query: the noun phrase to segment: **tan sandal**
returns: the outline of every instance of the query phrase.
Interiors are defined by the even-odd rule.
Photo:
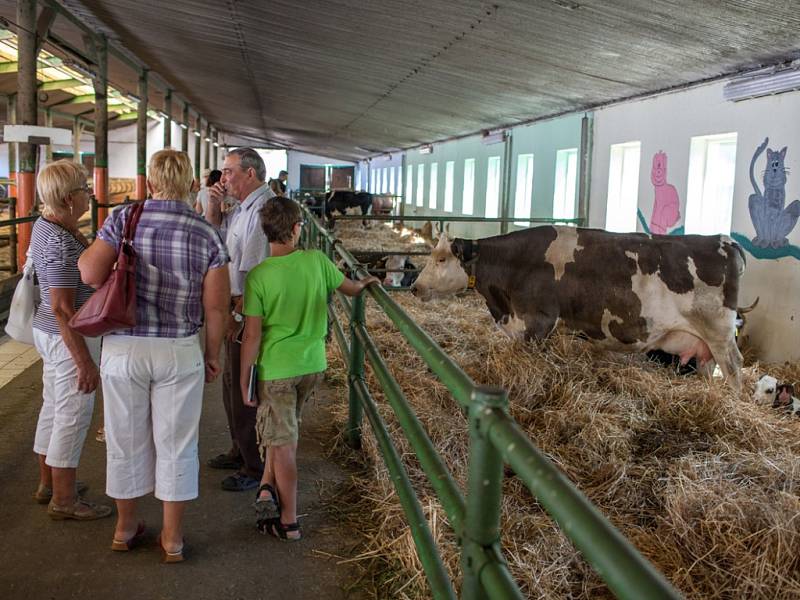
[[[179,563],[185,560],[184,554],[185,544],[185,540],[182,540],[182,545],[180,549],[176,551],[171,552],[166,550],[161,541],[161,538],[159,534],[157,541],[160,548],[162,552],[162,562],[167,563]]]
[[[143,540],[146,527],[145,521],[140,521],[138,524],[137,529],[133,536],[126,541],[122,541],[115,538],[112,540],[111,551],[126,552],[131,550]]]
[[[47,504],[51,501],[53,493],[51,487],[40,483],[37,489],[32,496],[35,501],[39,504]],[[88,484],[82,481],[76,481],[76,495],[83,495],[89,488]]]
[[[95,504],[88,501],[83,498],[79,497],[72,505],[64,506],[55,505],[52,501],[48,504],[47,512],[51,519],[56,520],[66,520],[70,519],[83,521],[94,520],[107,517],[112,514],[112,509],[108,506]]]

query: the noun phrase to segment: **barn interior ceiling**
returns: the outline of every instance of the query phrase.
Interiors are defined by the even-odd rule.
[[[59,0],[62,5],[140,59],[233,140],[269,143],[337,157],[355,159],[493,128],[574,111],[800,57],[797,33],[800,28],[800,12],[794,2],[767,0],[704,1],[690,0],[497,0],[490,2],[467,0],[269,0],[225,0],[216,2],[196,0]],[[120,60],[109,60],[109,81],[121,88],[135,93],[137,74]],[[82,45],[80,30],[64,19],[57,19],[53,27],[63,39]],[[15,2],[1,0],[2,15],[14,20]],[[163,93],[154,88],[149,98],[160,110]],[[180,117],[180,106],[173,106],[173,116]]]

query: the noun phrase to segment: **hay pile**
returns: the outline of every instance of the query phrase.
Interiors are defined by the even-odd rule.
[[[351,251],[409,252],[414,251],[421,251],[428,252],[430,249],[423,238],[419,236],[417,232],[411,229],[403,229],[400,233],[391,227],[391,223],[385,222],[372,222],[369,228],[365,230],[360,221],[350,221],[338,220],[336,224],[335,236],[343,241],[346,247]]]
[[[717,381],[678,376],[640,356],[604,352],[563,331],[539,345],[512,343],[496,330],[481,299],[475,296],[424,305],[407,294],[396,298],[477,383],[503,385],[509,392],[511,413],[532,439],[637,547],[689,598],[800,598],[800,421],[754,404],[748,396],[762,370],[786,381],[800,381],[800,364],[745,368],[743,392],[736,394]],[[613,597],[516,477],[509,474],[504,483],[502,544],[513,575],[528,598],[602,598]],[[363,561],[385,574],[376,583],[379,597],[428,598],[426,582],[392,486],[369,432],[363,440],[371,476],[358,481],[361,517],[357,527],[364,535]],[[461,485],[465,484],[468,450],[467,423],[459,408],[372,301],[368,303],[367,325],[445,462]],[[370,373],[369,382],[417,490],[452,577],[459,573],[457,549],[443,513]],[[334,386],[342,391],[338,421],[346,420],[346,388],[338,349],[331,343],[330,358]]]

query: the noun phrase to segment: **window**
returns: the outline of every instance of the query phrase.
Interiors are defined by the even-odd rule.
[[[425,165],[421,163],[418,167],[417,177],[416,200],[416,206],[420,207],[424,207],[424,185]]]
[[[467,215],[473,215],[474,196],[475,176],[475,159],[471,158],[465,160],[464,167],[464,180],[462,202],[462,214]]]
[[[389,182],[388,193],[395,194],[395,178],[396,168],[393,166],[389,168]]]
[[[375,169],[370,169],[369,181],[369,192],[374,194],[375,190],[375,173],[376,173]]]
[[[486,195],[485,217],[490,218],[494,218],[498,217],[499,211],[500,175],[500,171],[501,161],[500,156],[492,156],[488,158],[487,174]]]
[[[438,175],[438,163],[432,163],[430,166],[430,176],[429,203],[429,209],[437,209],[437,197]]]
[[[527,219],[531,217],[531,213],[533,190],[534,162],[534,154],[520,154],[518,158],[514,210],[514,218]],[[514,225],[525,226],[530,226],[530,222],[526,221],[516,221]]]
[[[686,234],[730,234],[736,157],[737,133],[729,133],[716,135],[693,137],[690,146],[689,169],[687,191],[685,230]]]
[[[413,165],[407,165],[406,170],[405,198],[406,204],[412,204],[412,196],[413,174]]]
[[[398,166],[396,172],[396,195],[401,196],[403,192],[402,176],[403,170],[403,166]]]
[[[577,148],[557,150],[553,205],[553,219],[575,219],[575,209],[577,178]]]
[[[381,193],[387,193],[388,191],[388,167],[387,169],[386,167],[382,169],[382,180]]]
[[[444,212],[453,212],[454,179],[454,161],[447,161],[445,169],[445,178],[444,201]]]
[[[609,177],[606,222],[606,229],[610,231],[623,232],[636,231],[636,226],[638,203],[638,186],[641,142],[637,141],[612,145],[610,151]]]

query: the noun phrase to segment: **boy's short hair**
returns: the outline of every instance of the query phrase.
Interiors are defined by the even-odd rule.
[[[282,197],[273,197],[268,200],[260,210],[261,225],[264,232],[270,242],[277,243],[287,243],[291,241],[292,237],[293,228],[295,224],[302,222],[302,214],[299,205],[294,201],[288,198]]]

